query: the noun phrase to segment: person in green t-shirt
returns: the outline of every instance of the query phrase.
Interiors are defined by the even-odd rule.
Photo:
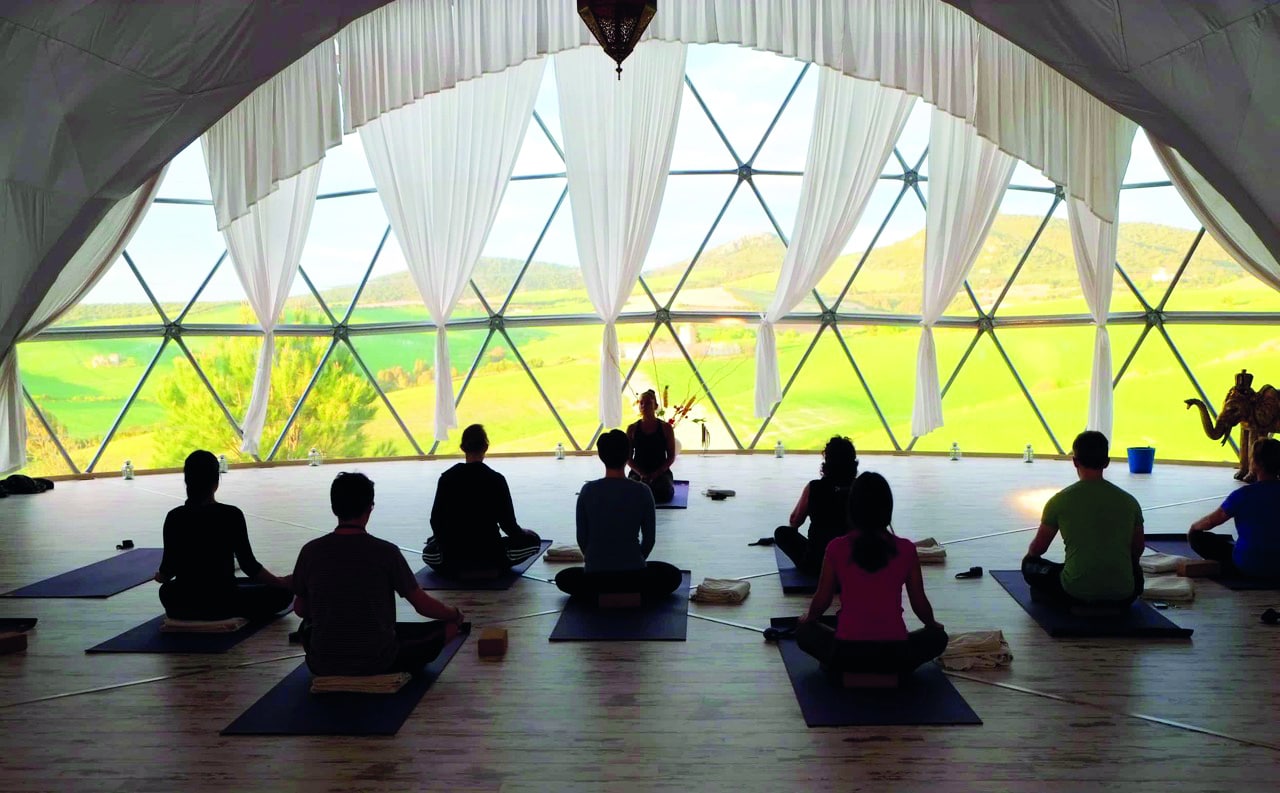
[[[1078,604],[1119,605],[1130,603],[1141,594],[1144,580],[1137,561],[1144,551],[1144,525],[1140,506],[1133,496],[1104,478],[1104,470],[1109,464],[1109,445],[1106,436],[1096,431],[1086,431],[1077,436],[1072,446],[1073,460],[1079,480],[1056,494],[1045,505],[1041,523],[1022,563],[1022,572],[1032,591],[1033,600],[1064,605]],[[1065,563],[1050,562],[1042,558],[1059,532],[1065,547]]]

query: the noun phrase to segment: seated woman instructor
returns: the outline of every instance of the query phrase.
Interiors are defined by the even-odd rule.
[[[671,468],[677,456],[673,427],[656,416],[658,405],[656,393],[651,389],[641,394],[639,405],[642,417],[627,428],[627,436],[632,448],[632,454],[628,462],[630,469],[629,478],[646,484],[650,489],[656,504],[670,503],[674,496],[674,486]]]
[[[198,450],[188,456],[183,467],[188,501],[168,513],[163,528],[163,557],[154,579],[161,584],[159,596],[168,617],[184,620],[218,620],[239,617],[251,619],[265,618],[283,611],[292,601],[289,579],[278,578],[257,561],[250,546],[244,515],[238,508],[215,500],[219,482],[218,460],[208,451]],[[248,578],[236,578],[236,563]]]
[[[890,528],[894,500],[887,481],[878,474],[867,472],[856,478],[849,511],[851,531],[827,544],[817,591],[796,632],[796,645],[820,661],[827,671],[908,675],[917,667],[939,656],[947,646],[948,636],[936,620],[925,592],[916,549],[911,541],[894,536]],[[903,619],[902,594],[904,586],[913,611],[925,627],[909,632]],[[831,604],[837,588],[842,602],[834,630],[819,619]]]
[[[847,437],[835,436],[830,439],[824,448],[820,479],[810,481],[804,488],[786,526],[779,526],[774,533],[775,543],[795,564],[799,570],[814,576],[819,575],[827,544],[833,539],[846,533],[848,529],[847,521],[850,492],[857,475],[858,463],[855,447]],[[808,536],[801,535],[798,530],[808,518],[809,523]]]

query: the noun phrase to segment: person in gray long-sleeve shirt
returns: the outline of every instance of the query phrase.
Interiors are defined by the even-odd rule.
[[[652,494],[646,485],[626,479],[625,464],[630,455],[630,442],[625,433],[614,430],[602,435],[597,445],[598,454],[606,469],[605,477],[585,484],[579,494],[576,510],[577,542],[584,555],[585,566],[564,569],[556,577],[556,585],[567,594],[592,596],[604,592],[637,592],[646,597],[660,597],[672,593],[682,582],[682,572],[671,564],[646,560],[655,545],[655,506]]]

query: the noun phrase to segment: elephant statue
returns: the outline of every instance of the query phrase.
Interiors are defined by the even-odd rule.
[[[1253,376],[1243,369],[1235,378],[1235,385],[1229,391],[1215,421],[1211,419],[1207,405],[1199,399],[1185,399],[1186,408],[1198,407],[1205,433],[1210,439],[1219,440],[1225,445],[1232,427],[1239,425],[1241,432],[1240,445],[1240,466],[1233,478],[1251,482],[1254,478],[1250,471],[1252,445],[1256,440],[1265,438],[1280,430],[1280,391],[1268,384],[1255,391],[1252,386]]]

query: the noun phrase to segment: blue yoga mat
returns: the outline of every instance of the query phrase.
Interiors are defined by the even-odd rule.
[[[798,570],[793,560],[776,545],[773,547],[779,572],[779,577],[784,593],[791,594],[810,594],[816,591],[818,578]]]
[[[1145,539],[1146,548],[1162,553],[1195,559],[1202,558],[1192,550],[1185,534],[1146,534]],[[1280,579],[1261,579],[1226,575],[1208,576],[1207,578],[1232,590],[1240,591],[1261,590],[1280,590]]]
[[[905,725],[981,725],[982,721],[939,667],[931,662],[920,667],[897,689],[845,689],[823,672],[817,660],[800,649],[792,638],[777,641],[779,649],[806,724],[810,727]],[[796,618],[771,619],[773,627],[795,626]]]
[[[264,627],[280,618],[281,614],[264,620],[252,621],[240,630],[229,633],[166,633],[159,630],[165,618],[161,615],[121,634],[86,650],[86,653],[141,653],[164,654],[176,653],[207,654],[225,653]]]
[[[395,694],[334,693],[315,695],[310,693],[312,675],[304,662],[226,728],[221,731],[221,735],[338,735],[343,736],[394,735],[399,729],[466,640],[467,634],[461,634],[446,646],[439,656]]]
[[[480,591],[509,589],[552,544],[551,540],[543,539],[539,551],[528,559],[493,579],[468,580],[445,577],[429,567],[424,567],[415,573],[415,577],[421,587],[426,590],[465,590]]]
[[[1014,570],[991,570],[991,575],[1048,634],[1057,638],[1114,637],[1171,638],[1189,638],[1193,633],[1192,629],[1181,628],[1140,599],[1131,604],[1128,611],[1117,617],[1083,617],[1074,615],[1063,608],[1032,601],[1030,589],[1021,572]]]
[[[569,598],[550,637],[549,641],[685,641],[687,636],[688,607],[691,578],[689,571],[682,571],[683,579],[680,587],[665,599],[651,603],[647,602],[637,609],[601,609],[589,599]]]
[[[673,480],[674,491],[672,500],[666,503],[656,504],[656,509],[687,509],[689,497],[689,488],[690,484],[688,480]]]
[[[151,580],[159,567],[163,552],[161,548],[135,548],[109,558],[9,592],[4,596],[19,598],[106,598]]]
[[[38,618],[0,618],[0,633],[7,632],[25,632],[34,628],[38,622]]]

